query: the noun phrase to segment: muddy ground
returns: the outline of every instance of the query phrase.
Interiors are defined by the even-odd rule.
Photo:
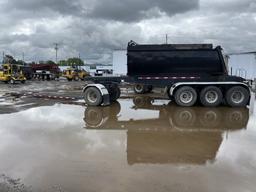
[[[87,107],[82,100],[81,89],[85,83],[81,82],[52,81],[54,82],[29,82],[24,85],[19,84],[13,85],[0,84],[0,191],[24,191],[66,191],[70,192],[77,191],[113,192],[126,191],[142,191],[153,192],[158,191],[201,192],[232,191],[230,192],[255,191],[256,163],[256,118],[253,112],[254,104],[246,108],[231,108],[227,107],[209,108],[197,106],[189,108],[183,108],[177,106],[159,94],[162,90],[157,90],[152,94],[144,96],[137,96],[133,94],[131,89],[122,89],[122,97],[113,105],[106,107]],[[38,97],[40,95],[62,96],[64,99]]]

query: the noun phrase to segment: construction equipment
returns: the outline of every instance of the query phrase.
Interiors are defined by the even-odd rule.
[[[73,81],[71,80],[78,81],[80,78],[80,80],[84,80],[85,78],[85,77],[89,76],[89,73],[83,69],[79,69],[76,67],[70,67],[65,70],[63,72],[62,76],[66,78],[69,81]]]
[[[2,81],[6,83],[10,83],[13,84],[17,82],[25,83],[26,79],[26,78],[23,73],[21,66],[22,65],[12,64],[3,64],[1,69],[0,70],[0,81]]]

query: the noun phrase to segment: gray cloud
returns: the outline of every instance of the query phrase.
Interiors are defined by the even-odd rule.
[[[132,39],[140,43],[163,43],[165,40],[165,33],[169,34],[170,43],[213,43],[216,45],[220,44],[229,52],[252,51],[256,51],[256,46],[254,42],[256,38],[256,8],[254,0],[246,0],[242,1],[234,0],[217,0],[213,2],[206,0],[200,0],[200,3],[196,0],[187,1],[183,0],[170,0],[166,1],[140,0],[121,1],[115,0],[76,0],[72,1],[62,0],[0,0],[0,50],[13,55],[20,59],[23,51],[27,61],[36,60],[46,60],[50,59],[54,60],[55,56],[53,46],[54,42],[60,42],[59,58],[63,59],[76,56],[80,53],[82,57],[90,63],[111,63],[111,56],[114,49],[126,48],[127,42]]]
[[[182,13],[199,8],[199,0],[192,0],[188,1],[184,0],[169,0],[165,1],[145,0],[122,0],[124,1],[116,0],[105,0],[103,1],[97,1],[89,13],[90,16],[98,18],[111,19],[111,20],[131,22],[132,21],[137,21],[142,19],[160,16],[162,14],[166,14],[170,16],[178,13]]]
[[[50,10],[54,12],[59,13],[63,15],[69,14],[72,15],[80,14],[82,11],[82,7],[81,7],[79,2],[75,1],[65,0],[11,0],[4,3],[3,4],[3,9],[9,12],[10,11],[22,11],[31,12],[35,15],[37,15],[37,13],[40,13],[45,12],[45,18],[46,16],[47,18],[49,13],[44,11],[49,11]]]

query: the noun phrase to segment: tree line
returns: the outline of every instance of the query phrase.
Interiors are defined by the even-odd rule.
[[[66,59],[68,60],[60,60],[57,64],[60,66],[82,66],[84,65],[84,61],[79,58],[75,57],[71,58]],[[17,64],[24,65],[29,64],[21,60],[15,60],[13,56],[9,55],[5,55],[3,59],[3,63]],[[48,61],[39,61],[40,64],[56,64],[55,62],[51,60],[46,60]],[[31,62],[31,64],[36,64],[36,62]]]

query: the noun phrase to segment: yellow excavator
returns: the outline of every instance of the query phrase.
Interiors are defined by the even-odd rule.
[[[16,64],[3,64],[0,69],[0,81],[7,83],[9,83],[13,84],[17,82],[25,83],[26,82],[26,78],[23,73],[21,66]]]
[[[62,76],[66,78],[69,81],[73,81],[71,80],[78,81],[80,78],[80,80],[84,80],[85,78],[86,77],[91,75],[88,72],[83,69],[73,68],[75,67],[69,67],[71,68],[66,68],[68,69],[64,70]]]

